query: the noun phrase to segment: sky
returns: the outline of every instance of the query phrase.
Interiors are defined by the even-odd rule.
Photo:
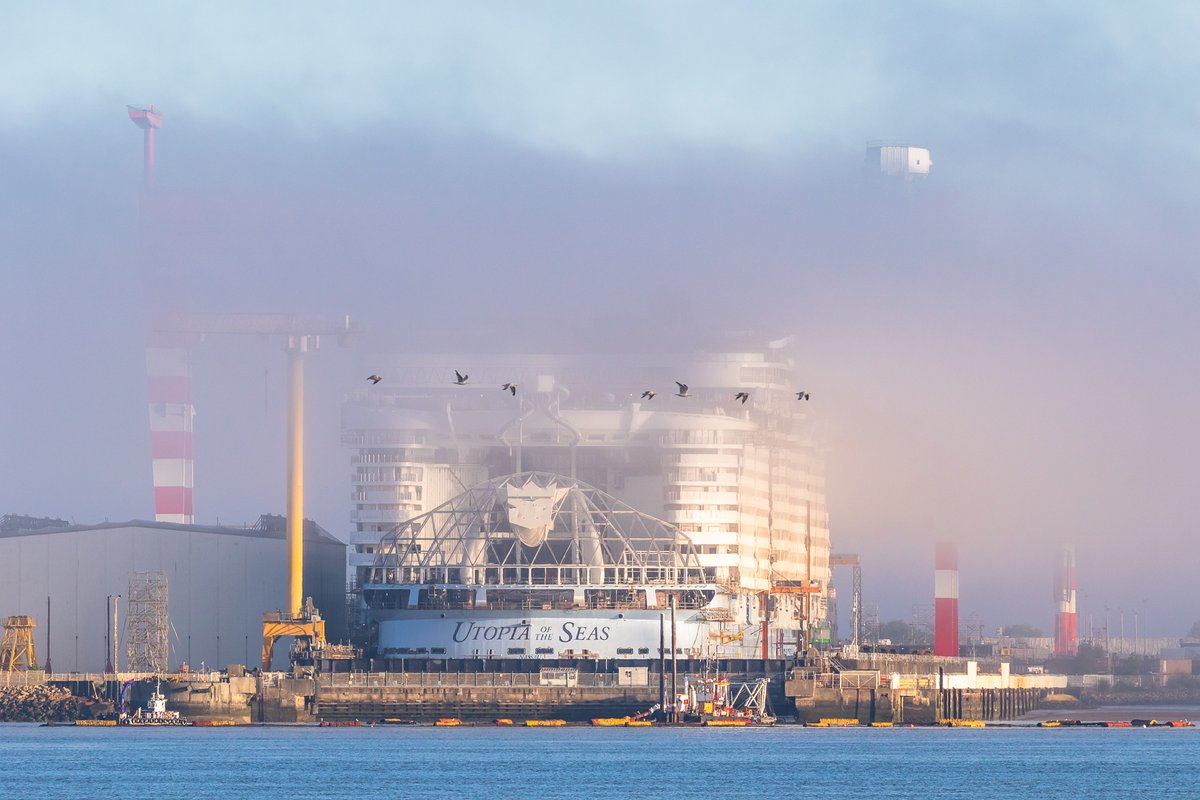
[[[0,268],[7,299],[0,362],[8,389],[0,403],[0,510],[98,522],[150,516],[142,344],[143,252],[151,252],[175,298],[198,310],[279,310],[353,314],[365,333],[352,351],[325,348],[309,360],[309,515],[341,535],[350,516],[348,452],[338,445],[338,404],[371,352],[410,348],[437,329],[462,349],[676,350],[749,328],[796,337],[796,359],[830,437],[828,487],[834,549],[861,553],[866,597],[889,620],[931,602],[933,541],[960,542],[962,615],[977,612],[988,628],[1022,621],[1051,629],[1052,550],[1065,541],[1078,546],[1081,625],[1135,611],[1152,634],[1179,635],[1200,615],[1192,590],[1196,524],[1190,498],[1200,448],[1196,194],[1200,10],[1187,3],[996,2],[359,4],[336,8],[322,3],[5,3],[0,45]],[[283,507],[283,361],[278,342],[211,340],[196,350],[198,520],[242,523]],[[923,185],[881,196],[862,185],[863,145],[876,140],[931,148],[934,172]],[[141,135],[124,116],[127,102],[163,109],[154,203],[141,214]]]

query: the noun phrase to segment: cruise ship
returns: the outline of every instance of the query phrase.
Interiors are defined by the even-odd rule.
[[[379,658],[554,657],[567,653],[607,658],[658,657],[660,623],[669,626],[670,606],[675,605],[676,648],[688,657],[785,658],[829,639],[829,541],[820,433],[782,346],[753,351],[669,356],[460,355],[374,357],[389,380],[350,396],[343,408],[343,444],[351,448],[355,509],[351,534],[353,579]],[[449,366],[461,365],[471,382],[457,386]],[[686,397],[673,396],[675,378],[691,384]],[[498,388],[512,381],[520,387],[516,395]]]

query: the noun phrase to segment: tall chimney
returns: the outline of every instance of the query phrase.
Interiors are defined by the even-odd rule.
[[[958,605],[958,568],[957,547],[954,543],[936,543],[935,560],[935,594],[934,655],[939,656],[948,656],[955,657],[959,656]]]
[[[1076,574],[1074,545],[1064,545],[1058,553],[1056,564],[1055,596],[1056,604],[1055,635],[1055,645],[1054,652],[1056,656],[1071,656],[1077,653]]]

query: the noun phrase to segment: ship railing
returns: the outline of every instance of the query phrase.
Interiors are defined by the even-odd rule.
[[[520,673],[506,672],[484,673],[364,672],[322,673],[317,676],[318,685],[325,688],[354,687],[473,688],[534,688],[549,684],[541,673]],[[591,673],[577,672],[571,685],[583,688],[617,688],[620,684],[620,673]]]

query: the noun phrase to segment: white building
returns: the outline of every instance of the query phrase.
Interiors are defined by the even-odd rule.
[[[726,585],[746,599],[746,618],[758,621],[767,592],[772,656],[794,646],[804,625],[805,597],[810,597],[815,640],[822,638],[826,613],[830,544],[822,462],[807,400],[796,399],[795,366],[778,348],[765,351],[682,356],[397,356],[375,362],[386,380],[349,398],[343,409],[343,444],[353,448],[352,476],[355,505],[350,560],[357,582],[363,584],[381,538],[398,523],[432,509],[486,479],[533,469],[578,478],[639,510],[673,524],[693,541],[708,579]],[[676,397],[675,379],[689,384],[688,397]],[[466,386],[454,385],[454,369],[470,375]],[[516,397],[498,388],[509,381],[519,385]],[[742,390],[750,395],[744,405],[733,396]],[[654,398],[641,398],[645,389],[657,392]]]
[[[932,163],[928,148],[877,144],[870,144],[866,150],[866,163],[868,171],[883,177],[910,181],[924,178],[929,175]]]

